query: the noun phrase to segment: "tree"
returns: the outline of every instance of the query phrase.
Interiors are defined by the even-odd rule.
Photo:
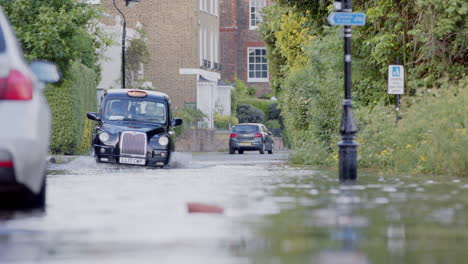
[[[150,54],[146,44],[146,36],[144,30],[138,30],[139,36],[129,41],[129,45],[125,52],[126,62],[126,78],[128,82],[128,87],[135,88],[143,88],[142,85],[145,81],[145,79],[141,77],[141,72],[144,67],[144,65],[148,63],[150,56]]]
[[[97,64],[98,54],[99,49],[104,46],[110,44],[110,40],[106,38],[96,25],[100,14],[100,9],[78,0],[50,0],[46,1],[28,0],[0,0],[0,4],[9,18],[25,53],[25,58],[30,61],[36,59],[45,59],[56,63],[63,73],[67,71],[74,60],[80,59],[83,64],[99,73],[99,68]]]

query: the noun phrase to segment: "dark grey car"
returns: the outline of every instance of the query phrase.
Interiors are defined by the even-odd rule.
[[[237,149],[239,154],[243,154],[244,151],[258,151],[262,154],[264,154],[266,150],[269,154],[273,154],[273,139],[272,134],[263,124],[255,123],[242,123],[233,127],[232,131],[230,135],[229,144],[229,154],[234,154]]]

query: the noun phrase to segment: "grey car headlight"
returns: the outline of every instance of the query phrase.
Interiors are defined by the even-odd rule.
[[[99,140],[102,142],[106,142],[110,139],[110,135],[106,132],[101,132],[99,135]]]
[[[161,136],[158,140],[158,142],[161,146],[165,146],[168,145],[169,141],[169,138],[165,136]]]

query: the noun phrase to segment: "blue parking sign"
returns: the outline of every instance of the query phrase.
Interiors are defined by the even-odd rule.
[[[388,94],[404,94],[404,67],[401,65],[389,65],[388,72]]]
[[[400,67],[398,66],[393,66],[392,69],[392,77],[400,77]]]

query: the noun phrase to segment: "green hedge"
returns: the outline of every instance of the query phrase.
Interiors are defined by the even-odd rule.
[[[239,104],[237,107],[237,116],[239,123],[263,123],[265,120],[265,113],[261,110],[257,108],[254,106],[247,104]]]
[[[215,114],[214,119],[214,124],[217,129],[228,130],[229,130],[231,126],[238,124],[239,122],[237,118],[233,116],[221,116],[217,114]]]
[[[94,71],[77,61],[71,64],[69,71],[65,74],[62,82],[58,85],[50,85],[45,89],[45,94],[52,112],[52,132],[50,149],[53,154],[75,154],[82,153],[89,150],[92,126],[86,119],[86,113],[90,111],[97,111],[96,89],[97,85],[97,75]]]
[[[261,110],[266,114],[264,115],[268,114],[269,107],[270,105],[275,103],[275,101],[265,99],[251,98],[242,98],[239,100],[239,104],[247,104],[252,105],[257,108]]]

